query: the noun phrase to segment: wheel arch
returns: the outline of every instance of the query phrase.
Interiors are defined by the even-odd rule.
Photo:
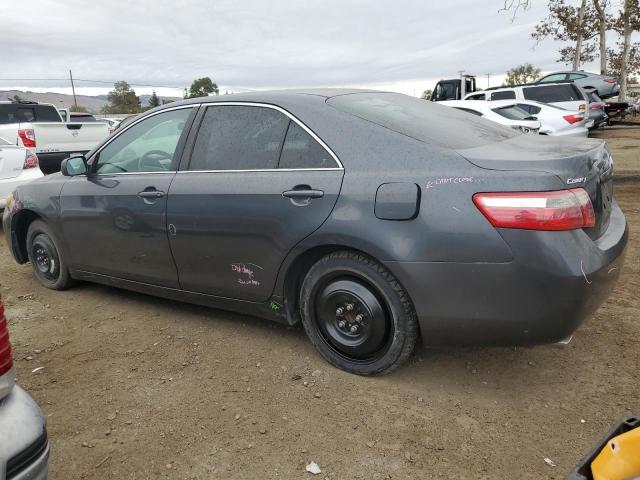
[[[312,246],[297,254],[286,269],[282,286],[281,291],[285,301],[286,309],[287,322],[292,325],[300,322],[299,305],[299,294],[303,279],[311,267],[324,256],[337,251],[349,251],[359,253],[367,256],[381,264],[385,264],[377,256],[365,250],[346,244],[334,243],[321,245]],[[385,265],[385,268],[389,269],[399,283],[401,283],[398,278],[390,268]],[[413,303],[412,299],[409,296],[409,300]]]
[[[28,257],[26,241],[27,241],[27,234],[29,227],[34,221],[39,220],[46,223],[45,219],[32,210],[24,209],[16,213],[12,218],[11,235],[13,246],[13,252],[16,259],[19,263],[23,264],[28,262]]]

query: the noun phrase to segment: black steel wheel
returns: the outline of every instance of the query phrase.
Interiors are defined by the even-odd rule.
[[[373,259],[357,252],[341,251],[327,255],[312,266],[304,279],[300,293],[300,305],[303,324],[311,341],[327,360],[339,368],[362,375],[372,375],[386,373],[399,367],[409,356],[414,348],[418,333],[417,320],[408,295],[389,271]]]
[[[49,228],[44,222],[37,220],[30,224],[27,235],[27,251],[29,259],[36,277],[45,287],[56,290],[62,290],[71,286],[72,282],[69,272],[52,233]]]

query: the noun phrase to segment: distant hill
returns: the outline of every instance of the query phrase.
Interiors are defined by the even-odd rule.
[[[68,108],[74,104],[72,95],[49,92],[44,93],[40,93],[28,91],[10,90],[0,90],[0,100],[5,100],[12,99],[15,95],[19,96],[23,100],[40,102],[41,103],[49,103],[55,105],[59,108]],[[76,95],[78,105],[86,108],[90,113],[100,113],[101,109],[107,104],[107,95],[90,96],[82,95]],[[142,106],[147,106],[149,101],[150,95],[139,95]],[[164,99],[179,100],[179,97],[160,97]]]

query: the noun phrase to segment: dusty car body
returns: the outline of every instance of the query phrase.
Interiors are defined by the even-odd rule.
[[[68,159],[60,173],[17,189],[3,220],[9,246],[18,263],[31,261],[37,278],[50,289],[68,288],[74,279],[92,281],[184,301],[249,313],[291,325],[301,320],[311,340],[329,362],[357,374],[376,374],[392,370],[409,357],[419,334],[426,345],[535,344],[562,341],[605,300],[619,274],[628,235],[626,221],[613,196],[612,159],[603,141],[531,137],[454,109],[397,94],[377,91],[329,90],[266,92],[182,101],[151,110],[115,134],[85,157]],[[176,133],[153,140],[157,128]]]

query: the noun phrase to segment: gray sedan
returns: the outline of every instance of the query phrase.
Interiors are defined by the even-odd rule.
[[[45,426],[45,417],[38,406],[25,391],[15,385],[12,355],[2,301],[0,298],[0,480],[46,480],[48,473],[49,446]]]
[[[570,71],[566,72],[556,72],[545,76],[538,80],[537,83],[553,83],[567,81],[572,81],[584,89],[594,90],[599,97],[603,99],[613,97],[619,93],[620,87],[615,77],[601,75],[583,71]]]
[[[420,335],[425,345],[495,344],[533,344],[563,341],[607,298],[619,273],[628,234],[625,218],[613,197],[612,159],[603,141],[534,137],[448,107],[392,92],[329,90],[266,92],[185,100],[153,109],[126,125],[87,155],[64,160],[61,173],[17,188],[5,211],[3,222],[12,253],[19,263],[31,263],[36,278],[46,287],[61,290],[80,280],[97,282],[169,298],[250,313],[287,324],[302,323],[312,343],[329,362],[353,373],[371,375],[391,371],[408,359]]]

